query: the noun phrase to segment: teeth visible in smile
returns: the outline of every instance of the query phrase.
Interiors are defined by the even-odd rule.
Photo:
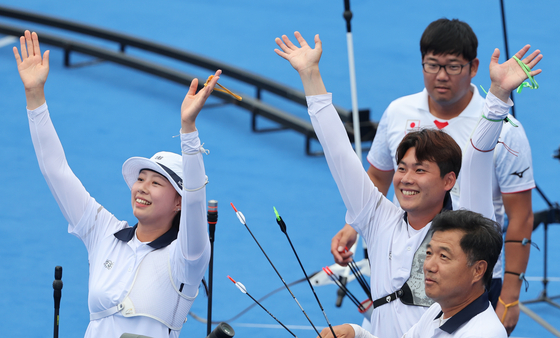
[[[402,191],[403,195],[407,195],[409,196],[418,194],[418,192],[416,191],[406,191],[404,190]]]
[[[151,203],[142,199],[137,198],[135,201],[138,203],[146,205],[150,205]]]

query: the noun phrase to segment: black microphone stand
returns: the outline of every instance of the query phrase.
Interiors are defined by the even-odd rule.
[[[560,304],[556,303],[554,299],[559,298],[560,295],[553,296],[549,296],[547,292],[548,281],[549,283],[547,266],[548,256],[548,224],[560,224],[560,207],[557,202],[551,203],[537,184],[536,189],[548,206],[550,208],[533,214],[534,215],[533,232],[542,222],[544,227],[543,270],[543,277],[542,279],[543,289],[540,294],[536,298],[519,303],[520,310],[526,314],[540,325],[557,337],[560,337],[560,332],[550,324],[531,310],[524,305],[526,304],[544,302],[555,307],[560,308]],[[557,155],[552,157],[560,159],[560,148]]]
[[[218,217],[217,212],[217,206],[218,202],[215,200],[210,200],[208,203],[208,208],[207,219],[209,226],[209,236],[211,255],[210,255],[208,279],[208,301],[207,324],[207,336],[212,332],[211,328],[212,322],[212,298],[213,276],[213,268],[214,246],[214,242],[215,228],[217,221]]]
[[[53,294],[54,300],[54,338],[58,338],[59,326],[59,312],[61,296],[61,291],[63,287],[63,282],[61,281],[62,275],[62,266],[55,266],[55,279],[53,282],[53,288],[54,290]]]
[[[548,247],[548,226],[551,224],[560,224],[560,206],[556,202],[553,204],[546,198],[538,186],[536,188],[550,208],[534,214],[533,232],[542,222],[544,227],[543,269],[543,280],[542,278],[543,289],[538,297],[531,300],[523,301],[524,304],[527,304],[541,302],[545,302],[560,309],[560,305],[552,300],[560,297],[560,295],[549,297],[547,293],[548,277],[547,273]]]
[[[542,222],[544,227],[543,270],[543,277],[542,279],[543,289],[539,295],[533,299],[519,302],[520,310],[537,322],[537,323],[557,337],[560,337],[560,331],[559,331],[541,317],[525,306],[525,304],[544,302],[555,307],[560,308],[560,305],[553,300],[559,298],[560,295],[554,296],[549,296],[547,292],[548,278],[547,272],[548,248],[548,224],[560,223],[560,208],[558,203],[551,204],[537,185],[536,188],[550,208],[534,214],[534,219],[533,230],[535,230]]]
[[[535,299],[527,301],[523,301],[524,304],[539,302],[543,301],[556,307],[560,308],[559,304],[551,300],[560,297],[560,295],[552,297],[547,296],[547,286],[548,282],[547,275],[547,244],[548,224],[560,223],[560,211],[558,203],[551,203],[536,183],[535,187],[537,191],[548,205],[549,209],[539,212],[534,214],[534,220],[533,231],[537,228],[540,223],[544,223],[544,267],[542,284],[543,282],[543,290],[539,296]],[[505,11],[504,6],[504,1],[500,0],[500,4],[502,21],[502,25],[505,49],[506,60],[510,59],[509,58],[508,39],[507,35]],[[557,154],[552,157],[560,159],[560,147]],[[511,107],[511,113],[515,118],[515,112],[514,107]],[[513,93],[512,91],[511,96],[512,101],[514,100]]]

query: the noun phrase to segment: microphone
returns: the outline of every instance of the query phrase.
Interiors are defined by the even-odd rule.
[[[63,287],[63,283],[61,279],[62,277],[62,266],[55,266],[55,280],[53,281],[53,285],[54,293],[53,291],[54,303],[54,310],[55,308],[54,317],[54,338],[58,338],[59,324],[59,312],[61,296],[61,291]]]
[[[214,242],[214,238],[215,226],[217,222],[218,218],[218,201],[214,200],[209,200],[208,203],[207,219],[209,226],[209,232],[210,242],[212,243]]]
[[[222,322],[206,337],[209,338],[229,338],[234,337],[235,332],[233,328],[228,324],[224,322]]]
[[[55,269],[55,279],[53,282],[54,295],[55,305],[55,309],[59,309],[60,305],[61,294],[61,290],[63,287],[63,282],[61,281],[62,275],[62,267],[60,266],[56,266]]]
[[[218,217],[218,201],[214,200],[209,200],[208,203],[207,220],[209,227],[209,234],[210,248],[211,252],[208,270],[208,295],[207,318],[207,335],[211,335],[212,315],[212,297],[213,275],[213,267],[214,245],[214,239],[215,229]]]

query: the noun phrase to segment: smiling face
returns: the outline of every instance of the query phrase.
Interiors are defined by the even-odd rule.
[[[424,84],[428,92],[430,108],[434,108],[437,110],[447,110],[460,113],[469,103],[472,97],[472,93],[470,89],[471,79],[476,75],[479,63],[479,60],[475,58],[470,64],[463,67],[460,74],[456,75],[449,75],[443,67],[435,74],[428,73],[423,70]],[[429,51],[424,57],[422,61],[424,63],[434,64],[443,66],[450,65],[464,65],[470,62],[460,55],[445,54],[435,55]],[[451,118],[455,116],[441,116],[441,118]]]
[[[468,304],[482,293],[483,290],[482,283],[476,283],[481,280],[486,270],[486,261],[478,261],[470,266],[468,264],[468,257],[462,249],[460,243],[465,233],[461,230],[453,229],[454,230],[438,231],[434,232],[433,236],[427,248],[424,264],[425,288],[426,295],[441,305],[444,310],[449,308],[460,307],[464,304]]]
[[[425,226],[436,215],[441,211],[446,192],[452,188],[455,182],[455,175],[453,172],[447,173],[442,179],[440,170],[436,162],[428,161],[418,161],[416,158],[416,152],[414,147],[408,149],[399,163],[393,178],[393,184],[396,196],[402,209],[408,213],[408,218],[411,225],[416,228]],[[417,224],[417,220],[423,223],[424,224]]]
[[[159,226],[170,226],[173,219],[177,211],[181,205],[181,198],[170,182],[163,176],[153,171],[152,170],[141,170],[136,181],[131,188],[131,194],[133,214],[143,226],[148,226],[152,225]]]

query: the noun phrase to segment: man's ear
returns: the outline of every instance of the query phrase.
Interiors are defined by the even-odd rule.
[[[452,189],[456,182],[457,178],[454,172],[452,171],[448,173],[443,177],[444,187],[445,190],[448,191]]]
[[[471,79],[475,77],[477,73],[479,65],[479,60],[480,59],[477,58],[473,59],[470,65],[470,75]]]
[[[479,281],[484,278],[484,275],[487,270],[488,267],[488,263],[484,260],[480,260],[476,262],[475,262],[473,266],[473,284],[477,283]]]

